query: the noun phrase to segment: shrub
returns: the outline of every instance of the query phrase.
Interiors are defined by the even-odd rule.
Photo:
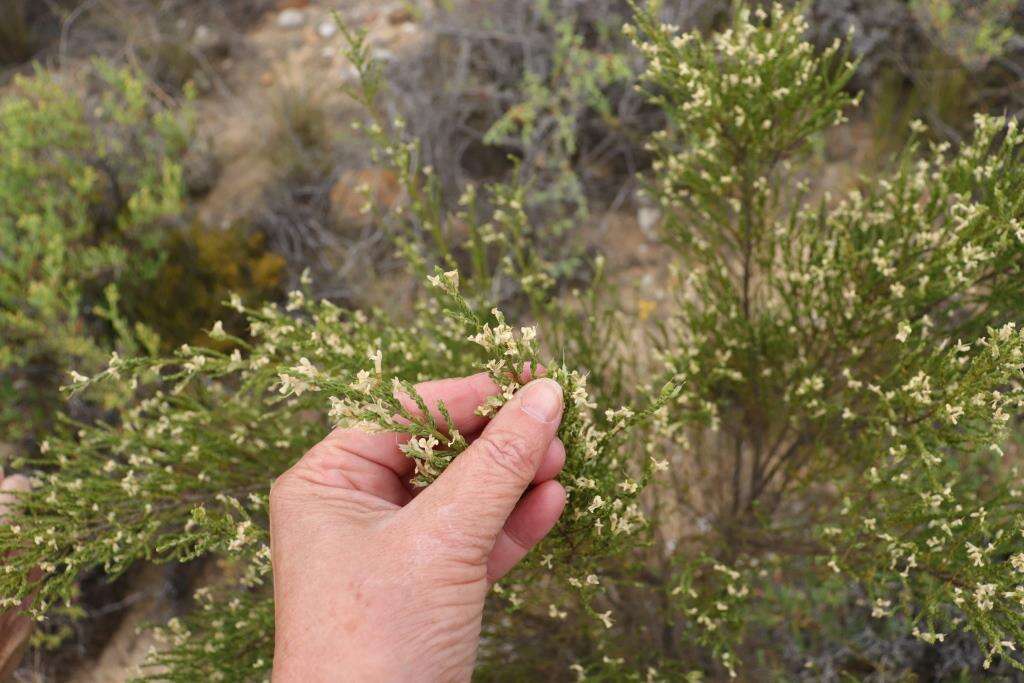
[[[871,605],[872,617],[893,620],[929,644],[955,630],[974,632],[989,663],[1019,642],[1019,524],[1015,474],[1003,457],[1008,422],[1020,405],[1021,334],[1016,328],[1021,295],[1022,239],[1018,150],[1023,137],[1013,121],[978,116],[973,140],[955,153],[945,144],[926,145],[914,137],[888,177],[873,179],[841,200],[806,203],[807,182],[795,182],[790,160],[819,132],[840,121],[850,98],[840,90],[853,68],[836,62],[838,43],[813,60],[799,37],[806,27],[798,16],[773,14],[767,31],[746,22],[743,14],[733,29],[708,40],[676,35],[642,15],[638,22],[649,67],[643,77],[672,124],[652,140],[658,159],[649,192],[666,211],[665,232],[681,259],[685,281],[678,292],[679,310],[667,322],[661,356],[686,387],[666,426],[680,446],[675,467],[705,473],[674,494],[681,510],[700,510],[701,517],[683,514],[685,527],[711,526],[677,561],[681,569],[662,580],[678,584],[678,616],[730,671],[736,659],[730,644],[772,623],[782,610],[812,613],[821,587],[857,585]],[[721,563],[716,567],[683,558],[703,555]]]
[[[98,367],[109,353],[116,336],[131,346],[138,336],[119,319],[117,284],[152,282],[161,263],[160,247],[167,233],[167,220],[182,211],[181,157],[190,125],[187,110],[173,111],[157,104],[147,93],[145,82],[131,73],[97,61],[90,75],[97,81],[96,96],[80,96],[67,90],[66,85],[43,73],[14,79],[13,90],[0,104],[0,258],[0,392],[4,408],[0,423],[13,442],[35,435],[54,413],[59,373],[69,366],[87,370]],[[152,342],[152,335],[140,330],[142,337]]]
[[[432,166],[442,195],[444,212],[459,212],[455,199],[475,183],[493,186],[498,180],[526,190],[518,199],[533,251],[544,254],[551,274],[564,279],[585,272],[583,231],[598,223],[596,212],[628,203],[635,189],[634,173],[648,162],[641,143],[659,119],[658,109],[646,106],[640,93],[634,91],[634,68],[640,61],[618,29],[630,10],[617,0],[595,2],[515,0],[439,10],[429,22],[425,44],[413,57],[388,70],[389,91],[382,97],[381,109],[397,109],[415,142],[420,163]],[[497,208],[495,191],[474,194],[472,212],[489,213]],[[512,238],[515,233],[503,225],[495,239]],[[502,283],[510,297],[516,291],[510,283]]]
[[[599,166],[627,166],[639,150],[636,137],[641,119],[642,99],[628,87],[635,57],[624,50],[627,42],[617,29],[629,12],[623,3],[610,0],[591,2],[514,0],[503,4],[442,8],[428,24],[429,32],[423,48],[406,63],[399,64],[388,77],[399,84],[392,94],[398,110],[405,113],[411,133],[422,140],[426,160],[436,168],[446,190],[467,180],[493,179],[509,170],[508,156],[519,159],[519,177],[539,177],[548,185],[536,203],[556,200],[577,205],[599,196],[598,190],[619,191],[619,186],[598,187]],[[627,178],[621,170],[612,178],[612,185]]]
[[[844,196],[813,199],[803,154],[859,100],[844,89],[854,70],[838,43],[815,54],[800,13],[775,8],[769,13],[738,9],[729,28],[711,35],[683,34],[641,9],[627,28],[648,64],[639,80],[668,123],[648,141],[654,161],[645,192],[662,210],[665,247],[676,267],[646,331],[622,309],[599,258],[579,274],[589,285],[575,294],[532,246],[523,185],[485,187],[493,211],[474,214],[476,191],[463,197],[465,233],[444,217],[437,177],[420,164],[416,146],[378,112],[366,128],[409,194],[398,242],[413,270],[429,279],[410,316],[351,310],[295,292],[285,306],[233,307],[248,318],[248,332],[233,337],[218,323],[209,334],[224,350],[183,347],[170,358],[114,356],[100,373],[74,383],[74,393],[128,384],[138,395],[116,424],[76,424],[45,442],[35,466],[38,489],[20,499],[13,526],[0,529],[0,550],[20,550],[0,577],[0,593],[10,605],[38,590],[35,613],[70,598],[77,574],[96,565],[115,575],[139,560],[184,560],[213,553],[235,566],[222,582],[199,590],[195,612],[163,629],[168,648],[153,657],[152,677],[171,680],[263,678],[271,669],[273,609],[267,583],[266,493],[273,478],[336,423],[395,427],[404,416],[417,438],[407,451],[426,485],[466,443],[405,411],[393,396],[417,380],[487,369],[510,395],[521,364],[542,362],[572,398],[559,434],[566,445],[569,506],[552,535],[497,590],[479,655],[481,679],[532,677],[649,680],[734,676],[749,678],[853,676],[858,643],[912,637],[946,668],[934,675],[969,675],[989,666],[1021,668],[1024,550],[1015,419],[1024,403],[1024,334],[1017,328],[1024,297],[1024,172],[1017,160],[1024,138],[1015,121],[979,115],[972,140],[960,148],[924,141],[921,123],[889,170]],[[353,93],[372,110],[379,83],[362,39],[350,34],[364,88]],[[921,663],[887,657],[870,666],[871,675],[904,674]],[[497,297],[508,303],[508,316],[490,307]],[[27,578],[36,565],[46,573],[37,584]]]
[[[124,311],[126,317],[143,321],[157,333],[167,350],[179,342],[212,343],[205,330],[196,327],[224,317],[231,324],[243,322],[241,316],[225,316],[223,302],[231,292],[239,293],[249,300],[273,300],[281,296],[285,259],[267,248],[262,234],[236,227],[216,228],[197,221],[186,230],[175,231],[165,239],[162,249],[162,262],[154,281],[128,282],[123,284],[124,296],[133,304]]]

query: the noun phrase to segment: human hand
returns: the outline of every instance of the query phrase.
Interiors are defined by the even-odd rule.
[[[499,389],[484,373],[470,377],[422,383],[416,388],[440,425],[444,422],[435,405],[443,401],[456,428],[467,437],[480,433],[434,483],[415,494],[408,484],[414,463],[399,450],[401,434],[370,434],[350,429],[336,429],[273,484],[270,502],[270,526],[275,602],[275,644],[274,677],[277,681],[351,680],[358,681],[468,681],[474,666],[485,597],[490,585],[511,569],[554,525],[565,506],[565,490],[554,479],[564,465],[565,451],[556,434],[562,411],[562,389],[551,379],[534,380],[521,389],[489,422],[476,414],[476,408]]]
[[[20,607],[6,611],[0,611],[0,681],[5,681],[12,675],[20,661],[33,627],[31,619],[19,610],[27,605],[25,600]],[[22,475],[12,475],[5,478],[0,470],[0,523],[5,523],[4,516],[8,510],[11,500],[10,492],[30,490],[30,481]]]

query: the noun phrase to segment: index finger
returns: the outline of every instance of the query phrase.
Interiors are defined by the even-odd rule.
[[[455,428],[464,433],[472,433],[481,430],[488,420],[476,413],[477,409],[489,398],[499,393],[499,388],[486,372],[465,377],[433,380],[414,385],[416,392],[430,411],[432,418],[444,429]],[[338,447],[359,457],[386,467],[400,477],[409,475],[414,469],[414,462],[402,453],[398,446],[409,438],[407,434],[395,432],[368,433],[355,428],[335,428],[324,440],[323,444]],[[399,395],[399,399],[411,414],[420,415],[421,411],[411,396]],[[453,424],[448,426],[437,405],[443,402]]]

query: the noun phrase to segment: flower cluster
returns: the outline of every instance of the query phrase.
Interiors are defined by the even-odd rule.
[[[241,308],[249,319],[249,337],[229,336],[220,325],[214,331],[237,345],[229,352],[183,345],[171,359],[112,356],[106,369],[92,377],[74,375],[70,391],[86,393],[107,382],[125,382],[137,388],[138,399],[123,411],[119,427],[80,424],[50,439],[35,460],[37,490],[23,498],[14,525],[0,527],[0,549],[21,548],[0,577],[0,592],[8,605],[38,592],[32,611],[41,617],[51,605],[70,598],[77,575],[99,565],[114,576],[139,559],[185,560],[214,551],[239,562],[241,584],[261,594],[269,568],[266,524],[266,493],[272,479],[325,434],[333,422],[373,430],[399,430],[413,434],[402,450],[417,463],[415,483],[426,486],[469,444],[457,430],[446,431],[434,421],[413,384],[424,379],[488,370],[503,390],[481,410],[489,415],[520,387],[522,367],[541,368],[562,385],[569,400],[560,432],[567,454],[564,474],[570,502],[562,522],[520,576],[549,574],[554,566],[574,586],[576,574],[592,575],[603,557],[645,525],[637,500],[646,475],[619,454],[623,441],[652,411],[620,407],[611,412],[605,426],[595,424],[585,376],[560,364],[540,360],[538,335],[532,326],[513,331],[499,310],[483,316],[460,295],[455,272],[440,273],[430,280],[437,293],[421,310],[441,310],[442,318],[424,316],[404,326],[294,294],[286,307]],[[202,615],[188,627],[170,628],[175,652],[155,661],[178,662],[218,625]],[[224,647],[235,647],[250,630],[236,625]],[[264,649],[252,667],[269,666],[271,651]],[[506,594],[514,603],[522,591],[511,587]],[[598,581],[589,579],[584,592],[595,593]],[[37,566],[45,571],[41,579],[30,569]],[[587,560],[570,562],[581,551]]]

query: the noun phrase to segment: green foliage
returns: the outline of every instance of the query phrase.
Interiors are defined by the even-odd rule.
[[[957,3],[946,0],[912,0],[909,4],[921,45],[883,73],[873,98],[874,127],[892,140],[882,139],[882,153],[887,156],[904,144],[907,137],[907,126],[912,119],[921,118],[927,122],[934,137],[961,143],[970,135],[973,115],[978,112],[1012,111],[1017,108],[1013,86],[1004,87],[1007,71],[1018,71],[1013,46],[1019,38],[1013,21],[1017,3],[1010,0],[985,0],[981,2]]]
[[[390,232],[400,254],[416,277],[427,278],[435,267],[461,271],[464,292],[472,299],[530,311],[530,317],[551,322],[553,335],[570,321],[562,301],[552,295],[587,273],[596,281],[601,262],[585,263],[579,231],[570,229],[588,214],[587,202],[580,182],[570,162],[576,142],[575,116],[561,111],[566,107],[577,113],[588,105],[605,111],[609,106],[599,89],[626,77],[625,59],[615,56],[602,56],[584,48],[568,22],[557,22],[559,41],[555,56],[555,71],[546,83],[528,71],[524,78],[525,101],[517,104],[490,129],[487,138],[493,142],[504,136],[514,136],[523,156],[514,160],[511,180],[464,186],[456,202],[444,197],[442,183],[432,166],[424,164],[420,141],[407,138],[407,124],[401,117],[387,119],[381,99],[386,87],[380,67],[373,61],[364,34],[341,27],[350,45],[349,58],[360,77],[358,85],[348,89],[348,94],[366,110],[368,123],[354,122],[353,130],[364,132],[373,144],[372,159],[393,170],[408,200],[387,211],[373,206],[370,189],[364,187],[365,211]]]
[[[247,300],[262,301],[279,297],[286,264],[281,256],[268,250],[262,235],[234,226],[226,229],[195,223],[186,230],[176,231],[167,237],[162,252],[162,263],[154,281],[126,282],[122,285],[124,295],[131,303],[130,309],[123,311],[126,317],[142,320],[157,333],[166,345],[171,340],[210,344],[205,330],[197,329],[197,324],[210,322],[224,316],[223,302],[233,292],[241,293]],[[241,316],[226,317],[227,322],[241,322]]]
[[[486,132],[482,141],[490,145],[499,145],[515,148],[521,157],[517,166],[520,184],[530,180],[535,190],[529,194],[528,208],[548,208],[551,203],[575,207],[575,214],[560,216],[561,225],[550,226],[557,233],[569,228],[574,220],[586,215],[588,201],[585,190],[573,166],[574,158],[578,151],[579,127],[585,111],[592,108],[608,125],[615,125],[612,106],[607,94],[610,85],[631,81],[632,75],[625,54],[599,52],[587,46],[576,22],[569,16],[559,16],[549,1],[536,2],[535,11],[543,25],[550,27],[555,36],[549,69],[543,74],[527,69],[520,86],[523,99],[508,109]],[[563,214],[568,213],[564,206],[559,206]]]
[[[632,169],[644,155],[640,148],[649,116],[634,88],[637,58],[618,29],[629,8],[613,1],[582,4],[560,0],[518,0],[504,5],[483,6],[442,15],[437,43],[427,60],[441,62],[442,76],[433,69],[399,78],[419,77],[415,88],[436,88],[427,112],[404,105],[408,118],[385,115],[404,94],[383,81],[383,74],[362,67],[370,54],[358,35],[348,35],[363,56],[353,61],[365,89],[371,82],[373,93],[352,93],[373,114],[367,128],[376,145],[377,159],[398,171],[415,205],[432,210],[377,217],[399,235],[403,254],[428,274],[436,256],[446,269],[458,267],[468,290],[497,292],[497,300],[513,311],[551,300],[553,292],[570,285],[583,286],[591,275],[587,255],[588,230],[598,222],[597,211],[620,203],[633,192]],[[503,36],[499,42],[487,38],[496,25]],[[464,65],[447,72],[445,55],[453,65]],[[462,182],[467,176],[487,181]]]
[[[0,528],[0,550],[18,550],[0,577],[1,606],[34,594],[37,615],[73,597],[76,576],[95,566],[117,575],[139,560],[180,561],[215,553],[234,565],[226,580],[200,591],[196,611],[162,630],[168,647],[152,659],[155,680],[260,679],[269,674],[273,644],[266,506],[270,481],[336,424],[412,431],[406,453],[416,461],[417,482],[427,486],[467,442],[408,410],[396,395],[414,395],[414,381],[486,370],[504,389],[491,411],[518,388],[523,365],[541,366],[564,387],[567,511],[549,538],[495,590],[477,670],[483,680],[580,677],[595,680],[697,680],[730,676],[764,680],[854,673],[834,652],[860,628],[919,642],[937,652],[966,637],[976,651],[959,664],[965,676],[992,665],[1019,668],[1024,634],[1024,510],[1019,470],[1019,415],[1024,405],[1024,335],[1018,327],[1024,304],[1024,173],[1019,162],[1024,135],[1013,120],[978,116],[972,140],[957,149],[925,141],[923,123],[888,169],[840,199],[821,192],[803,169],[805,156],[859,99],[845,90],[854,69],[838,43],[817,54],[805,40],[806,24],[798,11],[770,11],[736,10],[730,26],[713,35],[683,34],[643,8],[626,28],[648,64],[639,81],[667,123],[648,142],[654,161],[644,190],[659,211],[672,274],[662,285],[665,302],[644,328],[622,311],[614,274],[604,274],[602,258],[553,263],[539,245],[550,225],[527,210],[532,188],[516,182],[466,190],[454,215],[446,211],[440,184],[399,121],[385,119],[377,102],[382,83],[362,36],[347,33],[363,85],[352,92],[372,117],[363,127],[408,196],[391,215],[377,214],[411,267],[432,289],[416,291],[411,313],[351,310],[295,292],[283,306],[247,307],[235,296],[230,305],[248,324],[236,337],[219,322],[208,332],[212,348],[181,347],[171,358],[114,355],[96,375],[74,382],[76,396],[126,387],[135,395],[114,424],[69,422],[29,460],[38,487],[21,498],[11,526]],[[515,117],[507,130],[530,136],[531,117]],[[570,278],[587,283],[579,292],[564,284]]]
[[[253,591],[263,586],[270,567],[266,531],[266,491],[274,472],[282,471],[334,423],[376,429],[412,431],[407,453],[417,461],[417,484],[426,485],[468,444],[459,433],[443,433],[432,419],[415,416],[397,398],[398,392],[417,397],[410,381],[487,370],[504,389],[486,408],[495,409],[520,386],[519,368],[539,365],[534,328],[514,332],[497,310],[482,316],[458,293],[455,273],[434,276],[440,299],[425,300],[414,323],[397,326],[381,315],[345,311],[327,302],[312,302],[296,291],[286,308],[245,309],[252,339],[228,337],[219,323],[210,334],[238,345],[232,353],[184,347],[171,359],[114,357],[105,371],[74,386],[76,392],[106,382],[131,384],[147,396],[122,413],[121,426],[75,424],[66,435],[45,441],[36,466],[59,466],[52,474],[40,474],[40,487],[22,500],[22,516],[14,526],[0,529],[0,548],[15,545],[20,537],[39,540],[10,561],[13,571],[0,576],[0,593],[11,597],[38,591],[34,609],[40,613],[72,595],[77,575],[96,566],[115,576],[139,559],[184,561],[212,551],[229,554],[245,565],[240,584]],[[571,502],[558,527],[521,571],[523,577],[559,575],[588,601],[598,585],[588,578],[594,565],[643,526],[636,499],[651,469],[626,457],[625,437],[658,408],[658,402],[639,410],[608,407],[602,413],[587,394],[584,376],[556,362],[543,362],[547,374],[563,384],[570,401],[559,433],[568,450],[564,475]],[[175,678],[197,667],[212,675],[211,665],[187,657],[199,651],[184,632],[204,643],[211,637],[201,616],[192,628],[182,624],[179,647],[165,661],[184,661]],[[47,578],[35,583],[21,568],[41,565]],[[522,600],[514,586],[504,593],[512,605]],[[253,645],[248,639],[230,641],[247,650]],[[268,664],[272,650],[259,652]]]
[[[935,44],[969,68],[976,70],[1006,51],[1010,40],[1016,35],[1009,23],[1017,4],[1011,0],[986,0],[959,7],[949,0],[912,0],[911,5],[913,10],[933,37]]]
[[[643,78],[673,123],[653,140],[658,159],[649,192],[666,211],[665,228],[687,277],[677,293],[680,310],[665,323],[665,366],[686,385],[668,425],[681,448],[678,461],[705,459],[717,441],[726,496],[710,512],[715,525],[696,548],[720,561],[721,569],[681,558],[680,608],[699,639],[717,651],[726,670],[735,666],[730,644],[778,606],[724,598],[761,592],[762,539],[773,538],[773,571],[800,586],[820,580],[815,564],[865,586],[880,618],[898,614],[926,643],[955,628],[974,631],[990,659],[1020,641],[1017,563],[1008,559],[1021,550],[1015,475],[1000,463],[1007,422],[1020,405],[1021,335],[1014,327],[1020,312],[1022,255],[1021,198],[1024,182],[1017,160],[1023,136],[1014,122],[979,116],[974,140],[953,155],[947,146],[911,142],[890,176],[872,179],[840,202],[805,203],[808,183],[792,183],[791,160],[814,135],[839,121],[850,98],[840,90],[854,68],[837,61],[838,44],[814,59],[800,37],[806,27],[798,15],[774,12],[765,30],[741,13],[733,27],[709,40],[678,34],[641,13],[638,22],[649,67]],[[683,507],[693,507],[711,491],[698,485],[678,493]]]
[[[93,369],[108,354],[117,331],[117,285],[126,282],[140,283],[153,281],[161,261],[160,247],[166,237],[166,219],[182,211],[182,170],[177,162],[188,140],[188,115],[158,106],[146,91],[144,82],[130,72],[97,62],[93,71],[101,94],[97,99],[75,96],[62,84],[41,72],[30,78],[16,77],[12,91],[0,104],[0,314],[0,393],[5,399],[0,424],[12,442],[35,434],[55,409],[57,375],[63,368]],[[124,328],[122,337],[131,349],[134,332]]]

